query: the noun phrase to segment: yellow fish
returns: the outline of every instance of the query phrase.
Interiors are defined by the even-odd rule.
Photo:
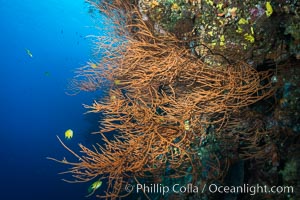
[[[65,138],[67,139],[71,139],[73,136],[73,131],[71,129],[67,129],[69,130],[65,131]]]
[[[190,129],[190,124],[189,120],[185,120],[184,123],[184,129],[187,131],[191,130]]]
[[[121,84],[121,80],[116,80],[118,79],[114,80],[114,84],[116,85],[120,85]]]
[[[90,65],[93,69],[97,68],[97,65],[95,63],[91,63]]]
[[[28,56],[32,58],[33,56],[30,50],[29,49],[25,49]]]
[[[94,194],[95,191],[99,188],[100,188],[101,184],[102,186],[102,181],[98,180],[99,181],[94,181],[96,182],[92,183],[88,189],[89,194],[85,197],[88,197]]]
[[[92,62],[87,62],[87,63],[91,68],[95,69],[99,66],[96,66],[99,64]]]

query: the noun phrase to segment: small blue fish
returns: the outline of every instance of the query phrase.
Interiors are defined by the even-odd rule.
[[[46,76],[50,76],[51,75],[50,72],[46,71],[47,72],[44,72],[45,77]]]
[[[30,50],[29,49],[25,49],[28,56],[32,58],[33,56]]]

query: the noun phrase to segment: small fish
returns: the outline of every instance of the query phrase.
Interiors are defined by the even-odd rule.
[[[94,194],[94,193],[97,189],[101,187],[102,183],[103,182],[99,180],[97,181],[96,181],[90,185],[90,187],[88,188],[88,192],[89,194],[85,197],[88,197]]]
[[[30,50],[29,49],[25,49],[28,56],[32,58],[33,56]]]
[[[184,123],[184,129],[187,131],[191,130],[190,129],[190,121],[189,120],[185,120]]]
[[[50,76],[50,72],[47,71],[45,72],[44,73],[45,76]]]
[[[116,85],[120,85],[121,84],[121,80],[116,79],[115,81],[114,79],[114,84]]]
[[[65,138],[67,139],[71,139],[73,136],[73,131],[71,129],[67,129],[69,130],[65,131]]]
[[[97,65],[94,63],[90,63],[91,68],[95,69],[96,67],[97,69]]]

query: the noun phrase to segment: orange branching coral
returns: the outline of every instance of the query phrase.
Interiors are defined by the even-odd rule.
[[[133,38],[127,38],[128,42],[126,43],[121,57],[112,57],[107,55],[111,67],[107,67],[107,62],[102,63],[98,66],[103,70],[102,76],[114,83],[114,88],[126,90],[126,96],[128,99],[137,100],[141,103],[147,105],[152,104],[153,109],[159,109],[165,111],[167,118],[177,119],[175,123],[182,123],[186,120],[191,120],[196,123],[219,123],[226,120],[231,111],[247,106],[273,94],[272,85],[270,79],[271,72],[258,72],[249,65],[243,62],[237,62],[231,65],[227,64],[223,66],[212,66],[204,63],[192,55],[189,50],[180,46],[175,38],[169,37],[168,40],[150,35],[150,41],[154,40],[155,42],[146,43],[146,41]],[[146,29],[149,35],[150,31],[146,25],[141,22],[139,29]],[[201,121],[201,117],[210,120],[209,122]],[[192,115],[198,116],[192,120]],[[215,122],[211,121],[214,117]]]
[[[76,182],[87,181],[97,177],[106,178],[108,182],[105,197],[113,199],[128,195],[124,188],[131,176],[137,181],[149,176],[156,177],[163,175],[173,178],[178,178],[192,175],[192,182],[197,182],[203,169],[199,152],[200,147],[209,127],[215,127],[217,135],[221,133],[221,128],[226,126],[233,115],[241,109],[273,94],[275,90],[270,80],[271,72],[258,72],[245,62],[239,61],[232,63],[224,61],[222,65],[214,65],[208,64],[199,59],[177,39],[171,35],[157,36],[153,34],[151,27],[143,21],[136,7],[127,1],[116,0],[111,2],[105,1],[95,5],[98,9],[111,18],[116,27],[116,32],[124,41],[120,42],[116,39],[99,38],[98,48],[105,49],[104,58],[94,67],[89,66],[79,69],[77,77],[80,81],[75,81],[73,85],[78,90],[90,91],[109,83],[109,96],[101,101],[96,101],[91,105],[83,105],[89,110],[86,112],[102,113],[104,117],[101,121],[102,128],[99,132],[105,143],[104,145],[98,145],[91,150],[80,144],[83,155],[78,155],[61,142],[63,146],[79,159],[79,163],[72,163],[67,161],[54,160],[72,166],[68,172],[72,174]],[[228,161],[222,162],[212,152],[211,159],[215,161],[208,164],[211,173],[205,178],[222,178],[227,168]],[[105,135],[113,131],[118,132],[114,136],[114,140],[109,140]],[[172,169],[175,173],[165,175],[166,169]]]
[[[100,72],[96,69],[90,65],[86,65],[76,72],[76,76],[70,82],[68,86],[67,94],[70,95],[75,95],[79,93],[81,91],[87,91],[85,92],[95,91],[101,87],[104,86],[104,80],[101,78],[103,77],[98,75],[102,72]],[[82,73],[84,70],[84,74]]]

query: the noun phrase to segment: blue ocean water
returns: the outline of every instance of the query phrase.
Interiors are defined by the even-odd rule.
[[[1,96],[0,101],[1,112],[0,119],[0,136],[1,174],[0,199],[6,200],[23,199],[33,200],[62,199],[95,199],[95,197],[85,198],[89,184],[70,184],[59,180],[66,177],[56,173],[67,170],[67,167],[46,159],[47,155],[60,159],[72,156],[58,142],[56,135],[64,139],[64,132],[68,129],[74,130],[74,138],[69,141],[65,141],[67,145],[73,149],[78,150],[78,143],[82,143],[88,146],[98,138],[89,134],[98,129],[98,116],[92,115],[84,115],[85,110],[81,104],[88,104],[101,95],[101,91],[94,93],[81,93],[75,96],[66,95],[67,82],[73,77],[75,69],[82,66],[92,58],[92,42],[85,37],[92,34],[99,34],[99,29],[96,29],[97,21],[102,21],[101,16],[93,18],[86,3],[82,0],[49,0],[45,1],[31,0],[0,0],[0,15],[1,19],[0,44],[1,49],[0,56],[1,60],[0,73],[0,92]],[[32,58],[28,54],[27,49],[32,53]]]

